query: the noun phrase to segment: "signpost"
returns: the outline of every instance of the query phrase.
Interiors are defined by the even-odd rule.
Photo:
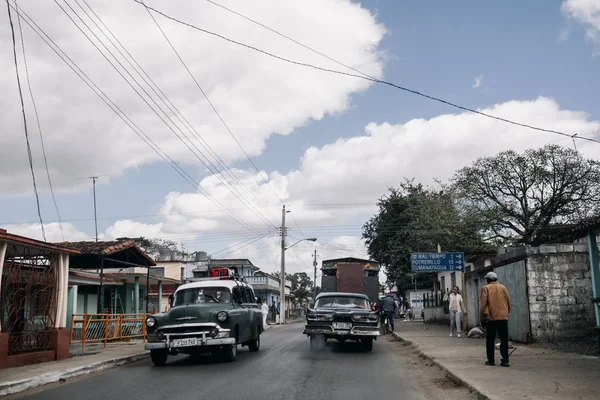
[[[416,272],[464,272],[464,253],[460,252],[449,252],[443,253],[411,253],[411,271]]]

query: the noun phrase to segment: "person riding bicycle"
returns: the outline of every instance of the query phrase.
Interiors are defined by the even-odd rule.
[[[392,332],[394,331],[394,314],[396,310],[396,304],[392,295],[388,294],[381,302],[381,309],[386,318],[387,318]]]

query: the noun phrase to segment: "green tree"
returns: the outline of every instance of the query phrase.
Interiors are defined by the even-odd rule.
[[[301,303],[302,301],[307,299],[308,297],[312,296],[314,286],[312,281],[308,274],[304,272],[290,274],[286,273],[286,278],[291,281],[291,294],[295,296],[296,300]],[[277,272],[273,274],[278,280],[281,273]]]
[[[538,245],[548,239],[547,232],[556,225],[575,224],[584,218],[597,213],[600,208],[600,165],[598,161],[583,158],[577,151],[556,145],[548,145],[542,148],[526,150],[522,155],[512,151],[504,151],[493,157],[480,158],[471,165],[458,171],[453,180],[453,186],[461,198],[460,207],[467,213],[478,219],[488,240],[495,240],[501,243]]]
[[[478,221],[462,214],[456,205],[456,198],[451,189],[439,183],[437,188],[427,188],[410,180],[406,180],[397,188],[390,188],[388,193],[378,201],[379,212],[363,226],[363,235],[371,258],[380,262],[385,269],[389,286],[396,284],[400,293],[408,289],[414,288],[410,271],[410,257],[412,252],[435,252],[440,244],[442,251],[471,251],[485,249],[486,245],[478,231]],[[420,273],[416,275],[417,287],[431,287],[436,274]]]

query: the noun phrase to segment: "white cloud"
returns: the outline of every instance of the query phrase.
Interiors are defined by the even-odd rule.
[[[79,231],[76,227],[69,223],[62,223],[62,231],[59,223],[45,223],[44,228],[46,236],[46,240],[49,242],[63,242],[63,232],[64,234],[64,240],[71,241],[77,241],[92,240],[91,236],[83,232]],[[1,227],[7,230],[9,233],[35,239],[39,240],[43,240],[41,226],[38,222],[34,224],[25,224],[5,225]]]
[[[591,41],[597,44],[600,43],[600,3],[596,0],[568,0],[562,3],[561,8],[564,15],[581,23],[586,28],[586,38]]]
[[[245,187],[264,207],[253,209],[276,227],[280,222],[280,207],[272,189],[290,205],[295,221],[288,218],[288,226],[294,229],[296,220],[307,236],[327,233],[331,237],[359,231],[359,227],[338,227],[310,231],[307,227],[331,226],[351,223],[359,224],[375,211],[374,203],[391,186],[398,185],[403,177],[414,178],[426,184],[433,184],[435,179],[446,180],[452,177],[455,170],[472,162],[478,157],[492,155],[507,149],[521,150],[542,146],[550,142],[571,146],[571,139],[523,128],[469,113],[441,115],[431,119],[415,119],[402,124],[368,124],[363,135],[335,141],[320,148],[312,147],[305,152],[299,169],[283,174],[272,172],[269,177],[270,187],[263,183],[256,173],[237,171]],[[167,235],[186,235],[219,231],[231,231],[244,229],[199,193],[169,193],[160,211],[163,216],[160,231]],[[589,137],[597,135],[600,130],[600,121],[590,121],[584,112],[561,109],[553,99],[540,97],[531,101],[511,101],[486,108],[481,111],[530,124]],[[212,176],[201,181],[202,188],[239,219],[246,222],[263,233],[270,228],[241,203],[219,180]],[[578,147],[587,157],[600,158],[600,144],[580,141]],[[157,225],[147,225],[148,232],[155,232]],[[362,206],[345,206],[349,203],[373,204]]]
[[[483,74],[479,76],[474,78],[473,88],[479,88],[481,86],[483,79],[484,75]]]
[[[572,139],[515,126],[470,113],[440,115],[430,119],[414,119],[402,124],[368,124],[363,134],[331,143],[319,148],[311,147],[304,154],[299,168],[286,174],[271,172],[269,176],[270,187],[262,182],[256,173],[237,171],[246,189],[265,206],[255,211],[279,226],[280,207],[272,189],[289,204],[294,218],[288,214],[289,240],[317,236],[317,243],[302,242],[289,250],[290,271],[311,269],[310,254],[315,247],[327,258],[347,256],[365,257],[365,252],[360,237],[360,225],[375,212],[375,202],[391,186],[396,186],[404,177],[413,178],[425,184],[433,184],[435,179],[446,180],[458,169],[473,162],[478,157],[494,155],[503,150],[521,151],[551,143],[572,146]],[[253,239],[252,233],[237,233],[245,230],[201,195],[196,193],[169,193],[160,211],[162,215],[161,224],[146,224],[130,221],[120,221],[103,233],[107,238],[126,235],[163,236],[168,237],[204,234],[192,242],[195,249],[215,251],[216,232],[232,232],[230,236],[218,236],[220,247]],[[562,109],[553,99],[541,97],[530,101],[511,101],[487,107],[481,111],[513,120],[588,137],[599,137],[600,121],[591,121],[584,112]],[[219,180],[211,176],[201,182],[202,188],[238,217],[262,233],[270,229],[226,189]],[[274,236],[242,248],[232,254],[248,257],[267,270],[274,270],[278,264],[278,239]],[[587,157],[600,158],[600,145],[579,140],[578,147]],[[369,203],[365,206],[346,206],[350,203]]]
[[[562,42],[567,41],[570,35],[570,30],[568,29],[561,29],[558,39],[559,42]]]
[[[366,90],[370,82],[337,76],[285,63],[155,16],[197,79],[249,155],[256,156],[263,151],[267,139],[274,134],[286,135],[307,122],[345,111],[351,103],[351,94]],[[62,190],[82,188],[86,183],[75,178],[100,174],[119,176],[126,169],[162,160],[111,111],[91,91],[25,23],[23,29],[33,90],[39,110],[48,159],[55,188]],[[377,47],[386,31],[368,10],[348,0],[282,2],[275,0],[258,0],[251,2],[238,2],[233,8],[264,23],[376,77],[382,76],[383,55]],[[226,131],[142,6],[132,1],[97,1],[88,1],[96,12],[220,157],[228,163],[245,157]],[[199,161],[174,135],[122,79],[53,2],[23,0],[18,3],[126,113],[142,129],[176,161],[200,165]],[[207,29],[289,58],[326,67],[333,67],[332,63],[263,29],[208,3],[179,0],[166,2],[146,2],[173,16]],[[0,192],[4,195],[30,193],[31,185],[12,57],[1,57],[0,62],[0,108],[4,111],[0,126]],[[30,134],[38,177],[44,177],[39,140],[29,98],[25,89]],[[10,29],[0,31],[0,47],[5,55],[12,53]],[[0,25],[8,27],[7,15],[0,16]],[[69,2],[82,17],[87,18],[74,2]],[[39,178],[42,191],[47,189],[46,180]],[[204,151],[197,139],[193,144]]]

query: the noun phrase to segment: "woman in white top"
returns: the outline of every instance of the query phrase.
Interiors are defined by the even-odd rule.
[[[457,337],[461,338],[461,332],[462,316],[464,309],[464,305],[462,297],[459,293],[459,289],[458,286],[454,286],[451,293],[448,296],[448,300],[450,316],[450,337],[454,336],[453,335],[453,329],[456,324]]]

